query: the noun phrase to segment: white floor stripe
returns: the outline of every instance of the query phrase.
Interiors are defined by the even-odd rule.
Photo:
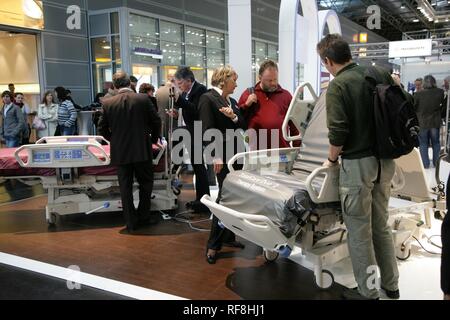
[[[89,274],[76,270],[78,267],[73,267],[65,268],[45,263],[8,254],[0,252],[0,263],[43,274],[60,279],[66,280],[68,290],[75,290],[83,285],[124,296],[136,299],[145,300],[187,300],[184,298],[141,287]]]

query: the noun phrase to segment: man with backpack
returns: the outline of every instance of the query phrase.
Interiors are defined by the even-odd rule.
[[[377,138],[374,109],[374,92],[366,79],[368,69],[353,62],[349,45],[339,35],[333,34],[325,37],[317,46],[317,50],[323,64],[335,78],[330,84],[326,94],[326,99],[328,135],[330,144],[328,160],[323,166],[337,166],[341,157],[339,189],[344,221],[348,232],[348,245],[354,273],[359,288],[345,290],[342,297],[346,299],[379,299],[379,292],[377,282],[377,265],[381,274],[381,287],[389,298],[399,299],[398,283],[399,275],[391,229],[388,223],[388,207],[391,183],[395,169],[394,159],[385,159],[377,157],[374,148]],[[383,84],[394,85],[389,72],[379,71]]]

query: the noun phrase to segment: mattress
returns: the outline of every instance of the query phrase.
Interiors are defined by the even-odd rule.
[[[315,205],[311,200],[306,189],[305,183],[292,175],[284,173],[277,173],[265,172],[262,176],[260,172],[236,171],[229,174],[225,180],[222,188],[219,203],[224,206],[243,213],[261,215],[265,215],[280,228],[280,230],[288,239],[294,235],[298,224],[302,225],[307,222],[308,218],[314,211]]]
[[[0,148],[0,176],[53,176],[56,174],[56,170],[52,168],[24,168],[19,165],[14,156],[16,148]],[[117,175],[117,167],[110,165],[105,166],[83,167],[79,168],[79,175],[89,175],[106,176]],[[165,172],[165,164],[164,166],[165,157],[163,156],[158,163],[158,164],[154,166],[154,172]],[[28,156],[26,151],[24,149],[19,155],[25,163]],[[155,159],[159,152],[158,146],[153,145],[153,155]],[[110,147],[107,145],[102,147],[109,156],[110,153]],[[99,155],[94,151],[93,149],[94,154]]]

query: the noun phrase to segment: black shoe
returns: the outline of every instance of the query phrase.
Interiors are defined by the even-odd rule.
[[[400,298],[400,294],[398,289],[396,290],[387,290],[382,287],[381,288],[385,293],[388,298],[393,299],[398,299]]]
[[[209,264],[215,264],[217,259],[217,250],[216,253],[213,255],[208,255],[206,252],[206,259]],[[208,250],[207,251],[208,253]]]
[[[159,223],[160,221],[160,215],[158,214],[150,214],[150,215],[144,218],[139,220],[138,226],[141,227],[147,226],[150,225],[155,225]]]
[[[238,241],[232,241],[234,242],[223,243],[223,246],[235,248],[238,248],[245,249],[245,245]]]
[[[342,297],[345,300],[379,300],[379,298],[374,299],[368,298],[360,294],[357,288],[349,289],[347,288],[343,290]]]
[[[196,213],[210,213],[209,209],[204,204],[197,200],[193,201],[191,201],[187,203],[186,204],[186,209],[191,210],[192,210]]]

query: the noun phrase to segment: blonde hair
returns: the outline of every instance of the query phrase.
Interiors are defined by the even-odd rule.
[[[228,66],[220,67],[214,70],[211,80],[211,85],[219,88],[222,89],[227,81],[232,77],[237,74],[236,72],[231,66],[227,65]]]

